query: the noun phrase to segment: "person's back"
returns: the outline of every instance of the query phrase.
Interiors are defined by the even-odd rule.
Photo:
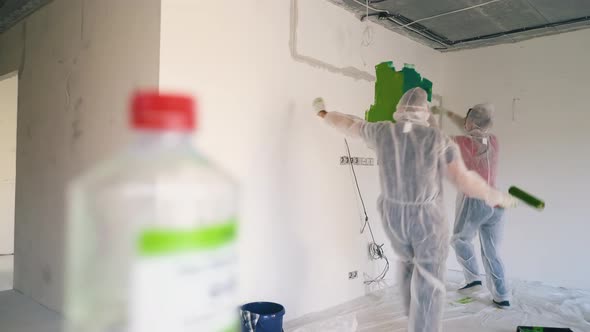
[[[485,137],[481,137],[466,135],[454,136],[453,139],[459,147],[464,161],[467,168],[476,172],[491,185],[495,187],[497,174],[498,160],[498,140],[496,136],[490,134]]]
[[[374,125],[375,148],[379,162],[379,171],[381,179],[382,193],[384,199],[402,203],[420,204],[432,202],[441,196],[445,165],[450,162],[452,152],[446,151],[453,142],[437,129],[413,124],[402,121],[395,124],[388,122],[382,122]],[[411,130],[407,126],[412,126]]]
[[[396,122],[362,123],[360,127],[360,135],[368,145],[376,150],[379,166],[381,193],[377,205],[384,224],[384,228],[400,261],[398,268],[400,286],[406,312],[410,317],[408,331],[436,332],[441,330],[442,310],[445,294],[444,275],[450,232],[444,218],[442,199],[442,181],[447,164],[459,157],[459,152],[455,144],[437,129],[429,127],[427,120],[430,115],[427,104],[425,91],[418,89],[412,89],[402,97],[394,115]]]
[[[453,136],[452,138],[458,145],[465,164],[468,169],[476,172],[491,185],[495,187],[497,174],[499,145],[497,137],[489,132],[493,124],[494,105],[485,103],[476,105],[470,108],[465,118],[450,111],[444,111],[450,118],[464,133],[460,135]],[[434,108],[438,112],[442,109]]]

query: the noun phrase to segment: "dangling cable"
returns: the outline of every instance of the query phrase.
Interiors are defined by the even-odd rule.
[[[380,274],[373,278],[368,280],[364,281],[365,285],[370,285],[374,283],[378,283],[384,280],[389,270],[390,266],[389,261],[384,252],[383,248],[384,244],[379,245],[376,241],[373,233],[364,201],[361,192],[354,166],[352,162],[352,157],[349,145],[345,137],[344,141],[345,141],[347,152],[354,181],[360,200],[364,215],[364,222],[362,227],[360,231],[361,234],[364,234],[364,230],[368,228],[371,238],[371,242],[369,244],[369,253],[370,257],[374,260],[378,260],[382,259],[385,260],[385,264],[384,268]]]
[[[373,34],[373,30],[369,23],[369,0],[366,0],[366,14],[364,18],[365,22],[365,27],[362,33],[360,48],[359,54],[362,62],[365,67],[367,66],[364,55],[363,54],[363,49],[371,46],[373,42],[374,37]]]

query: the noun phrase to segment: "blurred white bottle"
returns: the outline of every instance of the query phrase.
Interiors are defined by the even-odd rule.
[[[236,248],[236,187],[232,180],[198,154],[191,143],[196,120],[193,101],[190,97],[153,93],[136,93],[131,102],[130,123],[136,134],[135,141],[118,156],[99,165],[75,181],[70,188],[65,307],[67,324],[66,329],[70,332],[217,332],[238,331],[236,292],[237,273]]]

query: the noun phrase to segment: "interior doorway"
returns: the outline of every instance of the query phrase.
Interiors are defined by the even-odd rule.
[[[18,79],[17,71],[16,72],[0,76],[0,291],[13,289],[14,261],[15,217],[15,194],[17,127],[17,113]]]

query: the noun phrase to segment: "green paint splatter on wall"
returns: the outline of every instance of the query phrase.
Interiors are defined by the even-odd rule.
[[[387,121],[393,121],[393,115],[398,102],[403,94],[407,91],[415,87],[422,87],[428,94],[428,100],[431,101],[432,93],[432,82],[426,78],[422,78],[420,74],[414,69],[413,65],[405,65],[401,71],[396,71],[392,61],[384,62],[376,66],[375,100],[373,105],[371,105],[370,110],[366,112],[365,119],[370,122]]]

